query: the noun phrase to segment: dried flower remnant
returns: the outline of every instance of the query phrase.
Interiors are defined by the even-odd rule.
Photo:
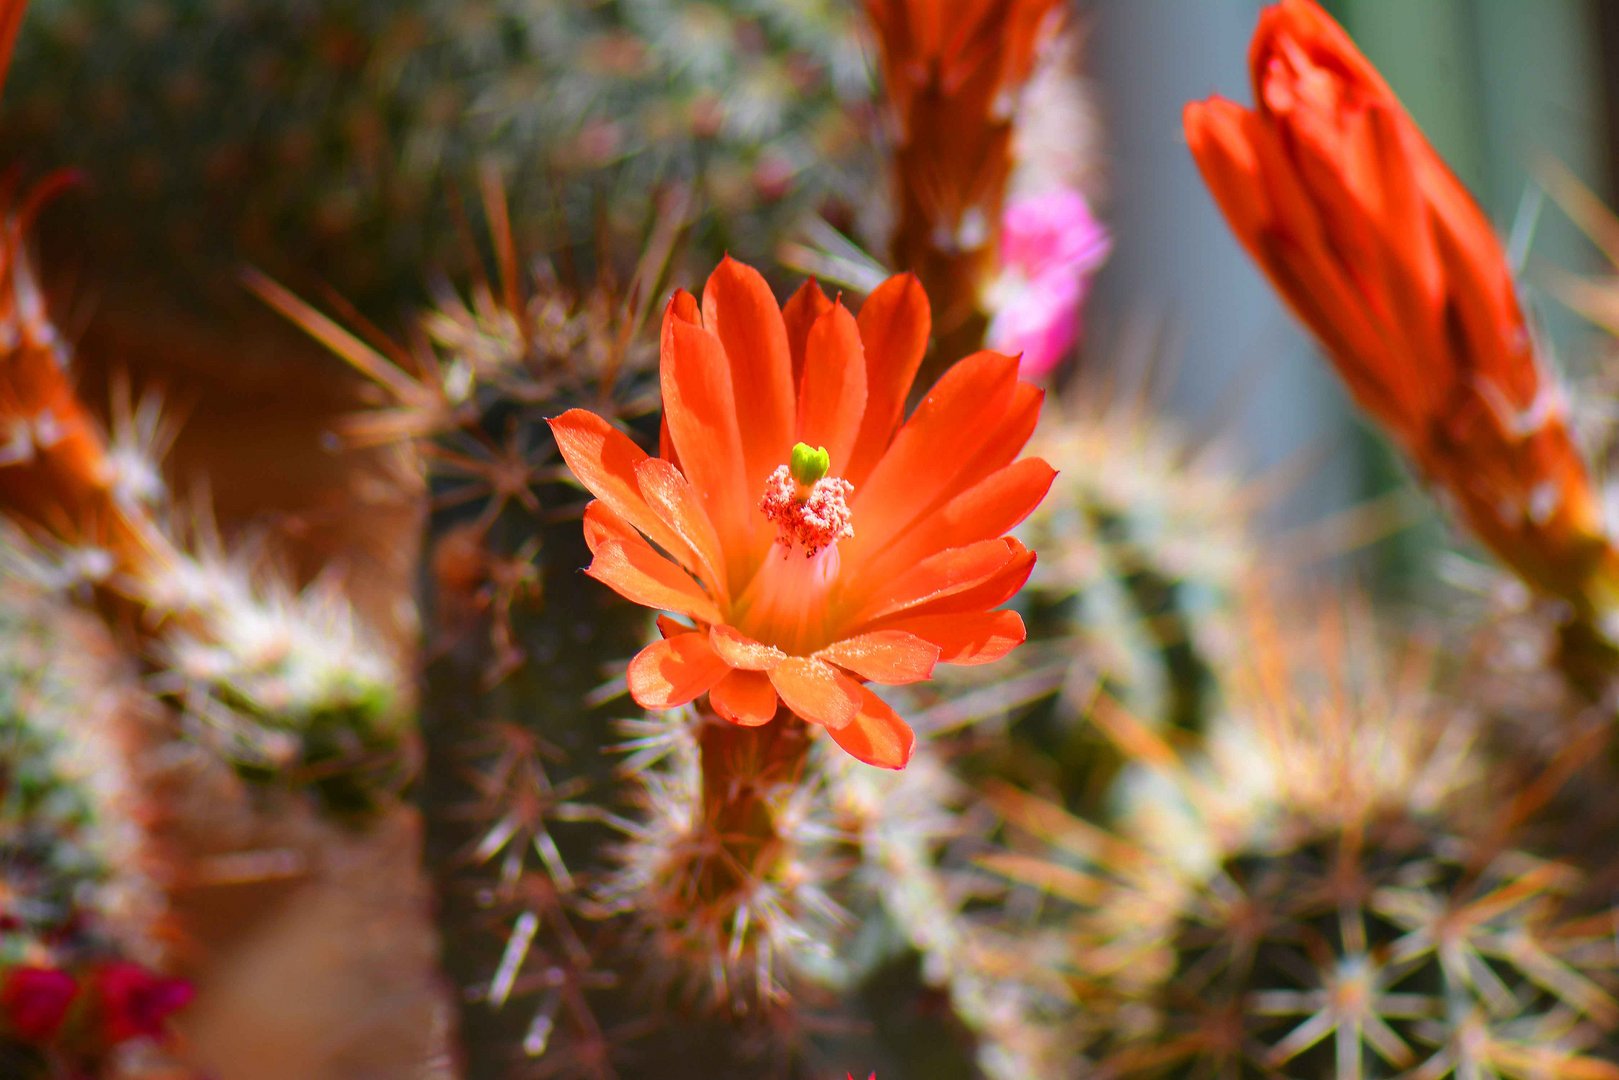
[[[662,454],[651,459],[602,419],[578,409],[551,421],[562,456],[597,500],[586,509],[585,534],[595,558],[588,572],[632,601],[690,618],[692,625],[661,618],[663,636],[629,665],[629,689],[644,708],[673,708],[704,696],[723,718],[748,727],[769,723],[781,703],[799,717],[824,727],[847,752],[873,765],[902,768],[912,752],[912,730],[864,682],[903,684],[927,679],[936,663],[979,664],[999,659],[1024,639],[1021,617],[998,607],[1016,593],[1031,571],[1035,555],[1005,534],[1042,499],[1054,475],[1044,461],[1016,458],[1032,431],[1044,393],[1018,380],[1016,359],[983,351],[957,363],[902,425],[901,412],[927,342],[931,314],[921,286],[906,274],[877,288],[857,316],[809,282],[781,309],[758,272],[728,259],[710,277],[702,303],[682,290],[669,302],[662,331],[661,375],[665,409]]]
[[[1611,601],[1619,570],[1587,469],[1568,428],[1560,389],[1542,366],[1503,251],[1482,210],[1432,149],[1381,77],[1341,29],[1311,0],[1287,0],[1263,12],[1249,52],[1256,104],[1252,110],[1219,98],[1187,105],[1184,124],[1192,152],[1231,227],[1294,311],[1317,336],[1357,401],[1381,424],[1427,478],[1448,495],[1471,530],[1530,584],[1587,608]]]

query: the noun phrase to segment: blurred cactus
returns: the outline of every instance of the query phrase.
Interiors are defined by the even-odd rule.
[[[68,612],[26,592],[13,579],[0,606],[0,1070],[21,1080],[92,1073],[117,1061],[126,1075],[147,1075],[166,1060],[169,1016],[190,1001],[191,987],[143,966],[161,957],[154,946],[165,935],[163,904],[148,873],[153,869],[142,826],[130,817],[142,811],[131,768],[116,734],[117,714],[135,707],[111,650]]]
[[[1248,619],[1243,670],[1230,705],[1202,753],[1184,757],[1120,708],[1098,714],[1135,763],[1134,789],[1119,836],[1108,835],[1017,798],[1009,804],[1013,820],[1056,844],[1051,864],[1006,859],[1004,868],[1075,902],[1070,973],[1079,1018],[1104,1076],[1612,1076],[1597,1050],[1619,1016],[1611,991],[1616,957],[1605,934],[1611,911],[1580,919],[1580,872],[1514,847],[1524,815],[1510,798],[1481,819],[1474,811],[1492,779],[1472,722],[1426,692],[1427,664],[1415,654],[1385,673],[1364,627],[1329,619],[1312,635],[1259,616]]]
[[[456,231],[441,216],[447,190],[490,162],[523,198],[514,209],[523,224],[586,243],[601,224],[639,226],[658,187],[682,184],[699,196],[697,241],[705,251],[756,255],[804,211],[863,204],[869,162],[861,104],[870,92],[854,14],[838,3],[754,0],[731,4],[625,0],[576,4],[366,0],[155,4],[144,0],[36,1],[19,54],[0,137],[12,158],[78,166],[107,182],[91,212],[98,255],[127,271],[150,274],[155,260],[201,298],[230,300],[233,269],[245,261],[303,286],[317,274],[364,307],[416,293],[428,266],[465,274]],[[516,183],[539,174],[550,184]]]
[[[19,566],[42,583],[66,591],[93,590],[102,611],[120,630],[133,627],[151,664],[162,671],[153,685],[244,769],[268,775],[290,769],[299,787],[311,784],[342,809],[363,809],[377,792],[397,789],[410,728],[397,670],[332,590],[317,586],[301,594],[244,557],[228,558],[200,514],[191,529],[195,542],[182,539],[184,515],[167,492],[158,458],[172,436],[155,398],[133,406],[126,388],[115,401],[114,440],[109,441],[71,386],[71,348],[54,322],[28,247],[27,231],[40,202],[56,192],[49,183],[8,212],[0,278],[9,345],[0,367],[0,416],[11,435],[11,451],[0,465],[0,507],[29,537]]]
[[[1082,805],[1098,807],[1119,764],[1112,750],[1089,724],[1061,725],[1059,718],[1082,716],[1098,691],[1110,695],[1176,742],[1198,735],[1219,707],[1218,675],[1234,659],[1236,602],[1254,563],[1258,531],[1252,519],[1262,489],[1242,482],[1217,443],[1196,447],[1148,411],[1144,396],[1102,391],[1081,379],[1051,408],[1035,438],[1039,450],[1059,471],[1052,494],[1023,527],[1029,544],[1042,553],[1029,595],[1032,645],[1020,660],[1059,679],[1058,697],[1036,722],[1050,731],[1031,730],[1064,774],[1050,779]]]
[[[427,752],[420,802],[429,825],[428,856],[440,890],[439,916],[449,973],[463,991],[460,1038],[469,1070],[501,1076],[533,1060],[564,1075],[612,1075],[610,1035],[597,1018],[598,996],[614,982],[593,930],[576,926],[593,903],[586,884],[607,868],[611,712],[595,700],[615,661],[626,659],[647,625],[643,615],[611,606],[576,572],[587,556],[579,536],[577,490],[562,482],[545,418],[580,404],[605,410],[650,434],[652,354],[644,329],[686,215],[683,203],[666,200],[661,225],[624,285],[613,285],[610,253],[601,260],[595,285],[569,281],[547,260],[521,258],[502,183],[494,170],[483,171],[483,208],[495,273],[479,268],[465,294],[443,284],[406,345],[360,338],[264,277],[252,279],[261,295],[366,376],[382,397],[377,406],[352,416],[343,433],[361,443],[393,443],[410,449],[425,474],[431,501],[424,603],[427,662],[421,717]]]

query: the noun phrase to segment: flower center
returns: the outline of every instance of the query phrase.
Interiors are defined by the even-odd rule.
[[[743,632],[794,655],[807,655],[826,643],[827,604],[842,565],[837,543],[854,535],[848,501],[854,487],[843,479],[828,475],[831,461],[826,450],[799,443],[794,447],[789,464],[780,466],[769,476],[759,509],[777,528],[777,539],[736,605],[736,624]]]
[[[843,479],[829,475],[830,459],[825,448],[813,448],[799,442],[793,449],[790,464],[777,467],[767,480],[759,508],[778,528],[778,546],[788,555],[800,547],[805,558],[813,558],[820,552],[853,535],[852,518],[847,501],[854,487]]]

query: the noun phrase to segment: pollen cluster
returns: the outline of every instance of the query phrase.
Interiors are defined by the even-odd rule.
[[[796,481],[787,465],[781,465],[768,478],[760,509],[778,528],[778,542],[789,555],[797,547],[801,547],[805,558],[810,558],[839,541],[853,536],[852,517],[847,501],[853,492],[853,485],[841,478],[825,476],[806,487]]]

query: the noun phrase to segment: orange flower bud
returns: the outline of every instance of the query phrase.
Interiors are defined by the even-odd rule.
[[[1536,344],[1520,306],[1504,252],[1484,213],[1421,134],[1376,70],[1313,0],[1285,0],[1262,13],[1249,53],[1256,105],[1252,110],[1219,98],[1188,105],[1183,120],[1192,152],[1229,225],[1293,310],[1319,340],[1358,403],[1380,423],[1427,479],[1443,491],[1475,534],[1531,584],[1589,607],[1600,579],[1616,562],[1605,532],[1598,499],[1570,433],[1559,388],[1537,362]]]
[[[947,335],[979,311],[979,292],[995,275],[1004,202],[1013,164],[1014,114],[1018,96],[1033,71],[1039,45],[1051,31],[1060,5],[1052,0],[867,0],[867,11],[877,33],[885,91],[897,125],[895,154],[898,212],[893,254],[894,265],[918,274],[933,303],[935,331]]]

